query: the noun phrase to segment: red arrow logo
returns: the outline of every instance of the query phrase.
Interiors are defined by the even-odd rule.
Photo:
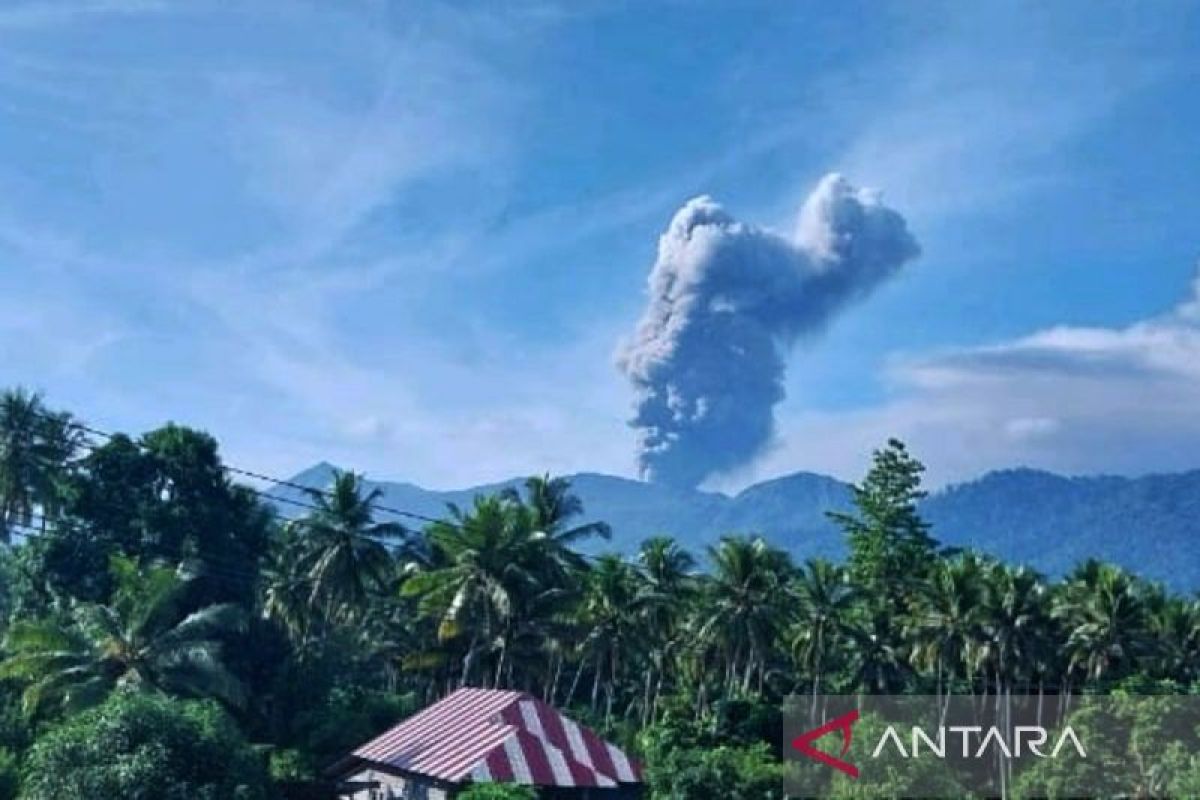
[[[840,771],[855,779],[859,777],[859,769],[850,763],[813,747],[812,743],[823,736],[836,730],[840,730],[842,734],[842,745],[840,756],[845,756],[851,746],[852,736],[852,726],[859,718],[859,710],[853,710],[819,727],[805,733],[793,740],[792,747],[810,758]]]

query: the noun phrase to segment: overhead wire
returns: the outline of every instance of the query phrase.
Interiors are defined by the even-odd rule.
[[[262,472],[232,465],[221,462],[218,467],[225,473],[261,481],[307,494],[330,498],[334,496],[330,490],[298,483],[293,480],[275,477]],[[238,486],[273,505],[280,504],[304,509],[310,512],[322,512],[326,510],[316,504],[253,487],[239,482]],[[439,524],[461,529],[458,524],[444,518],[437,518],[425,514],[378,503],[371,503],[372,512],[382,512],[409,519],[417,520],[429,524]],[[110,441],[119,437],[125,438],[135,447],[144,452],[148,451],[148,446],[131,436],[107,431],[72,418],[66,422],[69,427],[87,434]],[[87,441],[78,443],[80,448],[93,452],[101,446]],[[577,553],[582,558],[589,561],[599,561],[603,556],[585,553]],[[58,418],[56,414],[49,412],[36,412],[45,419]],[[631,566],[640,566],[636,563],[622,557],[621,561]],[[368,537],[374,541],[381,541],[377,537]],[[293,518],[287,522],[299,521]]]
[[[332,491],[297,483],[293,480],[276,477],[257,471],[222,463],[219,468],[230,474],[261,481],[309,494],[317,494],[327,497],[332,497]],[[446,520],[404,509],[396,508],[385,504],[373,503],[371,509],[429,523],[444,522]],[[73,420],[67,423],[70,427],[110,441],[120,435]],[[249,490],[268,499],[319,511],[317,506],[245,486]],[[128,436],[133,445],[145,451],[145,445]],[[94,450],[95,446],[83,445]]]

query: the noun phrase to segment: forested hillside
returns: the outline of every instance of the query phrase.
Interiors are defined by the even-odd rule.
[[[922,514],[932,525],[937,536],[946,546],[970,548],[1061,576],[1088,557],[1111,561],[1182,590],[1200,588],[1200,471],[1133,478],[1111,476],[1070,478],[1036,470],[1016,469],[989,473],[977,479],[936,492],[918,504]],[[733,496],[676,489],[591,472],[567,477],[587,508],[611,524],[614,538],[606,546],[631,555],[646,536],[668,533],[688,547],[702,549],[730,533],[758,533],[802,560],[811,557],[840,558],[846,555],[845,538],[827,513],[851,508],[851,487],[833,478],[811,473],[797,473],[756,484]],[[468,504],[473,496],[520,485],[520,479],[499,484],[446,492],[430,491],[411,484],[368,482],[383,491],[383,503],[435,516],[443,513],[447,503]],[[326,486],[335,467],[322,463],[292,479],[303,486]],[[295,497],[298,491],[277,488],[280,497]]]

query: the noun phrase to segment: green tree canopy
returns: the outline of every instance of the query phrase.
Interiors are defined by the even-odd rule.
[[[329,491],[311,490],[307,493],[316,510],[290,525],[296,535],[298,566],[305,580],[309,593],[309,605],[331,620],[348,619],[365,612],[370,594],[382,592],[394,575],[392,559],[386,541],[403,541],[407,531],[397,522],[376,522],[374,508],[383,491],[377,488],[367,492],[360,475],[348,472],[336,472]]]
[[[83,435],[69,414],[49,411],[39,394],[16,388],[0,393],[0,544],[9,542],[14,531],[44,528],[49,519],[58,516],[64,501],[66,466],[82,445]]]
[[[64,798],[135,798],[145,800],[264,800],[271,796],[265,768],[227,715],[214,704],[135,694],[116,694],[104,705],[72,718],[37,741],[29,753],[21,800],[60,800]]]
[[[232,705],[242,705],[245,696],[241,682],[221,661],[222,637],[244,630],[245,612],[235,604],[191,606],[188,595],[193,581],[164,566],[141,568],[129,558],[115,557],[112,566],[118,587],[109,605],[85,604],[75,607],[67,618],[20,621],[10,627],[4,645],[9,654],[0,664],[0,679],[13,679],[25,684],[25,708],[33,713],[52,703],[71,710],[97,704],[116,688],[166,691],[219,698]]]
[[[910,588],[935,562],[936,543],[917,511],[917,504],[926,494],[921,488],[921,476],[925,468],[898,439],[890,439],[885,446],[874,453],[872,466],[862,482],[852,487],[853,513],[831,512],[830,517],[844,529],[850,550],[849,567],[855,582],[876,598],[893,600],[908,596]]]
[[[188,558],[203,563],[222,578],[210,580],[207,589],[212,600],[247,600],[252,592],[254,569],[268,547],[272,513],[251,489],[234,483],[221,461],[216,440],[207,434],[170,423],[135,440],[125,435],[115,435],[83,458],[71,481],[71,496],[66,511],[91,536],[123,553],[175,563]]]
[[[468,788],[458,796],[459,800],[536,800],[537,796],[532,788],[524,786],[509,784],[486,783],[472,786]]]

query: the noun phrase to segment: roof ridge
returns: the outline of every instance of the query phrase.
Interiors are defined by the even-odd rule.
[[[640,769],[628,755],[587,726],[574,721],[542,699],[527,691],[466,686],[459,688],[359,747],[351,755],[361,763],[372,763],[449,782],[492,779],[489,764],[496,768],[498,779],[511,778],[514,768],[537,785],[592,786],[614,785],[640,779]]]

